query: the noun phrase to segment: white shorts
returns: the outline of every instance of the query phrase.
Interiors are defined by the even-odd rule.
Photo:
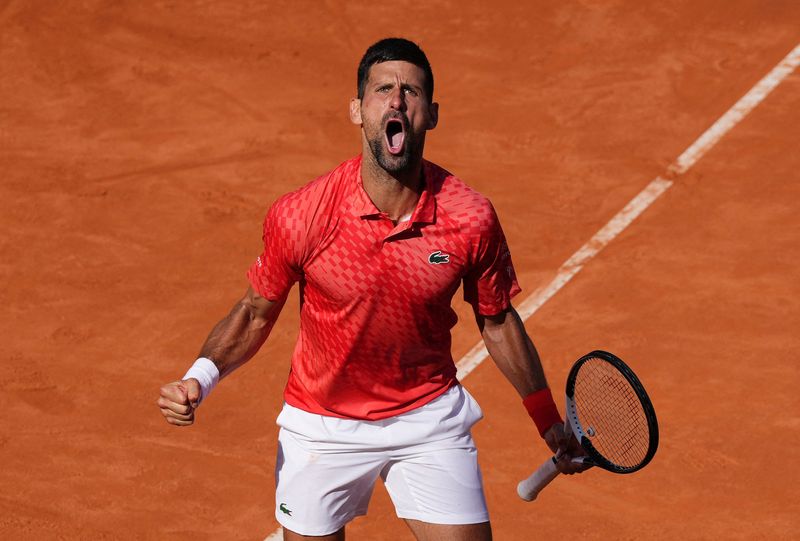
[[[459,384],[425,405],[401,415],[378,421],[351,420],[312,414],[288,405],[284,406],[277,420],[280,427],[276,474],[276,518],[282,526],[301,535],[319,536],[333,533],[357,516],[365,515],[377,476],[381,477],[395,506],[398,517],[440,524],[469,524],[487,522],[489,518],[483,493],[482,478],[477,461],[477,451],[470,433],[471,427],[484,416],[475,399]]]

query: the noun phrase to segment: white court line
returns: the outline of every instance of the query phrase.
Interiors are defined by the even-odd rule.
[[[678,157],[668,170],[675,174],[681,174],[685,172],[691,167],[727,133],[758,105],[769,93],[800,65],[800,43],[792,51],[705,132],[685,151]]]
[[[586,263],[599,253],[606,245],[628,227],[632,221],[672,186],[672,181],[657,177],[561,266],[552,281],[546,286],[537,290],[520,304],[518,311],[523,321],[528,319],[574,277]],[[748,114],[800,64],[800,43],[794,49],[725,113],[668,167],[668,172],[674,175],[685,173],[726,134]],[[479,342],[457,363],[458,369],[457,377],[461,380],[469,374],[487,358],[488,353],[483,342]]]
[[[523,321],[530,317],[561,289],[593,258],[610,242],[623,231],[645,210],[673,185],[672,181],[656,177],[584,245],[575,252],[558,270],[555,277],[548,285],[537,290],[516,308]],[[755,108],[777,86],[800,65],[800,43],[794,49],[725,113],[670,165],[667,171],[673,175],[680,175],[687,171],[726,134]],[[461,381],[489,356],[482,340],[457,362],[457,377]],[[280,527],[263,541],[280,541],[282,537]]]
[[[529,318],[573,278],[583,267],[590,260],[596,255],[637,217],[672,185],[671,181],[657,177],[561,266],[552,281],[546,286],[537,290],[516,308],[523,321]],[[457,364],[458,369],[457,376],[461,381],[488,357],[488,352],[482,340],[472,348]]]

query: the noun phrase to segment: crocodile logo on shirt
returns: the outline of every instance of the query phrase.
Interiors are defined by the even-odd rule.
[[[445,264],[450,262],[450,255],[444,253],[443,254],[441,250],[437,250],[429,255],[428,262],[431,264]]]
[[[292,511],[287,508],[285,503],[280,503],[279,508],[279,510],[285,514],[290,516],[292,515]]]

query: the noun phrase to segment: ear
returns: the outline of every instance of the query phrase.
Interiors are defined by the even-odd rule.
[[[352,123],[358,125],[362,125],[361,110],[361,100],[358,98],[351,98],[349,106],[349,113],[350,119]]]
[[[434,129],[438,125],[439,111],[439,104],[436,102],[432,102],[429,106],[429,121],[427,129],[430,130]]]

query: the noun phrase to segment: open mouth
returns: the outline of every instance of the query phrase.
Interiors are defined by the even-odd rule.
[[[405,138],[404,125],[402,121],[398,119],[390,119],[386,125],[386,136],[387,144],[390,154],[397,155],[403,151]]]

